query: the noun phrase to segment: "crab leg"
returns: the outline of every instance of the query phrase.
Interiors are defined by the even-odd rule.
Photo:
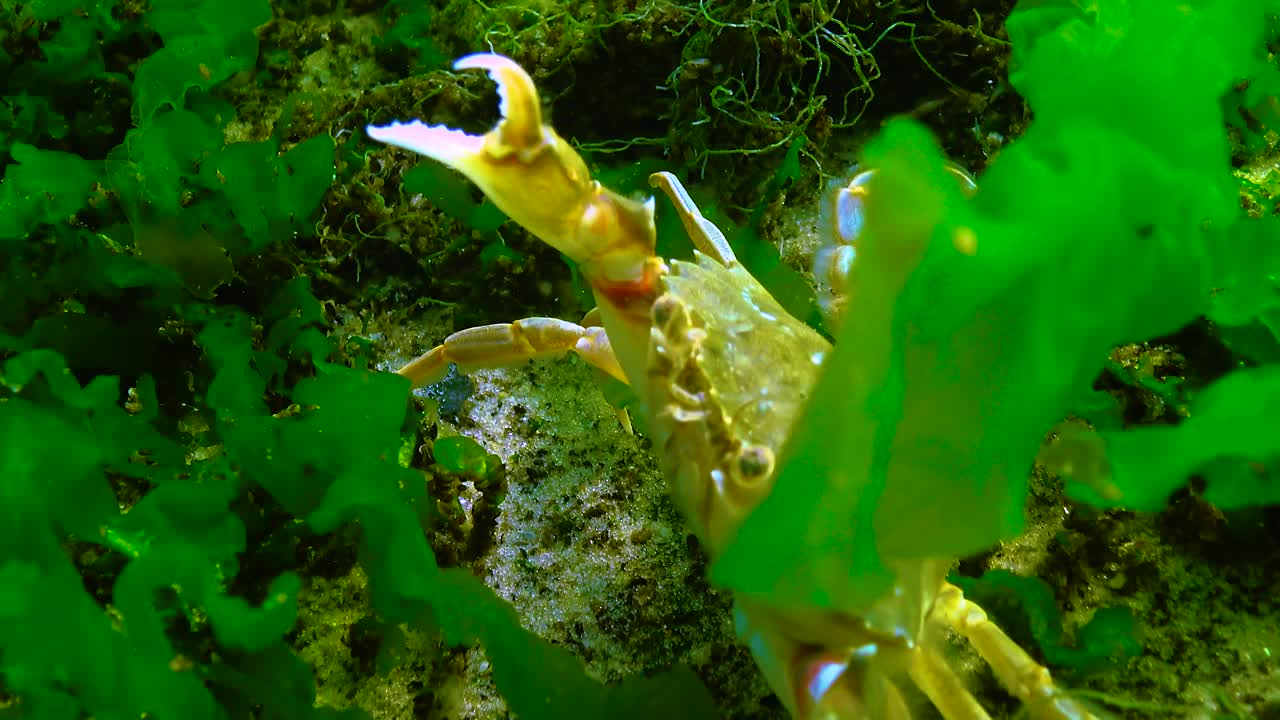
[[[856,242],[862,232],[866,187],[875,172],[867,169],[855,175],[847,184],[835,183],[829,186],[821,205],[821,230],[826,243],[815,252],[813,272],[818,286],[818,303],[828,327],[839,327],[850,292],[849,280],[856,255]]]
[[[575,352],[589,364],[624,382],[626,379],[602,327],[586,327],[555,318],[531,317],[512,322],[468,328],[451,334],[444,342],[402,367],[397,373],[409,378],[415,387],[430,384],[444,378],[450,363],[455,363],[463,370],[508,366],[532,359],[551,357]]]
[[[666,271],[665,264],[653,254],[656,241],[652,197],[641,202],[616,194],[592,179],[584,161],[543,119],[537,90],[530,76],[512,59],[494,54],[474,54],[455,61],[455,69],[485,69],[498,86],[501,120],[486,135],[476,135],[439,125],[427,125],[418,121],[366,128],[373,139],[423,154],[463,173],[502,211],[537,237],[574,259],[591,285],[619,363],[633,384],[642,380],[650,327],[649,310],[655,298],[659,275]]]
[[[1024,704],[1032,718],[1047,720],[1094,720],[1095,716],[1086,708],[1060,691],[1054,684],[1048,670],[1034,661],[1024,650],[993,623],[981,607],[965,598],[961,589],[950,583],[943,583],[932,611],[934,615],[943,619],[973,646],[988,664],[1005,688]]]
[[[990,720],[990,716],[965,687],[945,660],[928,648],[919,648],[912,652],[912,662],[909,668],[910,677],[925,694],[946,720]]]
[[[699,250],[726,267],[737,265],[737,260],[723,232],[703,215],[678,178],[670,172],[660,172],[649,175],[650,186],[659,188],[669,197],[690,239]]]
[[[820,213],[820,229],[827,243],[815,252],[813,272],[818,286],[818,303],[828,327],[838,327],[853,291],[850,280],[857,251],[857,243],[863,230],[866,199],[870,182],[876,174],[874,170],[859,171],[847,184],[837,181],[829,186],[821,204]],[[966,196],[971,196],[977,192],[978,187],[973,177],[957,165],[949,164],[945,168],[955,179]],[[966,254],[973,254],[972,235],[959,235],[953,239],[957,250]]]

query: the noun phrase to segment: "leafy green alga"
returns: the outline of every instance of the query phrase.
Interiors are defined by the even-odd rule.
[[[977,552],[1022,530],[1027,475],[1045,434],[1100,371],[1112,346],[1174,331],[1209,309],[1210,289],[1256,281],[1256,231],[1240,213],[1224,127],[1224,96],[1238,80],[1263,71],[1263,2],[1174,6],[1155,0],[1119,0],[1082,9],[1068,4],[1021,3],[1007,23],[1013,43],[1012,81],[1036,112],[1027,134],[1005,148],[982,178],[977,196],[966,202],[945,175],[941,153],[920,127],[908,121],[892,122],[866,152],[867,164],[881,170],[868,198],[866,224],[851,283],[861,308],[839,332],[837,345],[782,463],[776,488],[746,524],[714,573],[730,586],[777,602],[822,607],[863,608],[894,582],[885,562]],[[1236,422],[1256,420],[1236,406]]]

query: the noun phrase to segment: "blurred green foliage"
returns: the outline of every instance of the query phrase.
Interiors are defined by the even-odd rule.
[[[1280,365],[1272,364],[1235,371],[1199,393],[1190,406],[1190,417],[1179,424],[1092,433],[1067,429],[1045,456],[1047,463],[1072,479],[1068,492],[1098,507],[1122,506],[1140,510],[1160,510],[1169,496],[1195,474],[1205,479],[1204,499],[1226,510],[1256,505],[1280,504],[1280,485],[1272,466],[1280,454],[1280,439],[1275,431],[1280,421]]]
[[[4,183],[0,188],[0,242],[22,241],[37,225],[57,223],[71,217],[87,204],[89,190],[101,175],[101,164],[81,158],[74,154],[52,150],[43,150],[25,143],[14,143],[8,148],[12,161],[5,170]]]
[[[450,472],[469,474],[484,478],[493,473],[500,464],[500,459],[487,451],[474,440],[463,436],[452,436],[438,439],[434,444],[432,452],[436,463]]]
[[[335,179],[335,145],[329,135],[295,138],[280,121],[271,137],[232,141],[232,122],[244,111],[229,99],[251,95],[260,70],[257,32],[274,16],[267,0],[154,0],[147,4],[48,0],[22,4],[0,1],[0,38],[24,54],[0,53],[0,287],[0,593],[0,715],[28,718],[296,718],[363,714],[317,708],[313,672],[289,647],[309,580],[303,557],[325,536],[354,539],[380,627],[395,635],[401,622],[440,632],[447,643],[483,643],[500,692],[520,717],[714,715],[708,693],[684,670],[605,689],[586,675],[580,660],[520,628],[514,610],[468,571],[438,567],[425,535],[435,515],[422,470],[410,468],[422,426],[403,377],[371,369],[360,342],[335,343],[329,336],[331,319],[280,245],[309,237],[322,199]],[[498,460],[472,443],[444,440],[436,444],[435,462],[457,473],[491,474]],[[501,222],[485,206],[467,207],[471,223],[490,233]],[[412,23],[386,41],[406,42]]]
[[[922,128],[908,120],[891,123],[866,151],[867,166],[879,167],[852,281],[860,306],[884,311],[858,314],[838,332],[837,348],[783,459],[777,485],[712,573],[733,588],[791,606],[860,608],[880,597],[895,581],[885,562],[974,553],[1022,530],[1027,475],[1046,431],[1087,394],[1113,347],[1173,332],[1202,315],[1227,323],[1220,287],[1233,298],[1231,322],[1246,322],[1273,306],[1280,251],[1275,218],[1249,219],[1240,209],[1240,182],[1232,176],[1226,117],[1241,80],[1276,88],[1278,70],[1264,52],[1276,33],[1263,19],[1278,8],[1264,1],[1173,6],[1156,0],[1120,0],[1084,5],[1066,1],[1020,3],[1006,24],[1013,44],[1010,79],[1035,111],[1034,123],[991,164],[974,199],[966,201],[945,174],[943,156]],[[1192,399],[1192,419],[1174,428],[1102,431],[1077,447],[1094,451],[1055,465],[1073,480],[1068,491],[1094,501],[1152,509],[1194,472],[1207,473],[1209,499],[1229,505],[1275,502],[1277,478],[1248,463],[1276,457],[1275,368],[1262,365],[1230,375]],[[969,238],[976,241],[976,253],[962,251]]]

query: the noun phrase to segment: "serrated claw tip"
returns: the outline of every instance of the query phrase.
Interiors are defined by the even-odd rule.
[[[535,84],[531,77],[522,67],[509,57],[492,53],[479,53],[461,57],[454,64],[454,69],[484,69],[497,86],[500,101],[499,110],[502,117],[496,128],[504,145],[518,152],[527,152],[539,148],[545,141],[542,123],[540,101]]]
[[[539,95],[530,75],[512,59],[488,52],[464,56],[454,63],[455,70],[484,69],[498,86],[501,120],[485,135],[474,135],[442,125],[426,125],[419,121],[367,127],[369,138],[428,156],[466,175],[503,212],[538,237],[581,263],[608,269],[609,277],[645,278],[654,242],[652,203],[637,202],[615,194],[594,182],[584,161],[551,127],[543,125]]]
[[[416,120],[408,123],[396,122],[383,126],[368,125],[366,129],[368,136],[374,140],[418,153],[454,167],[461,167],[470,159],[479,154],[483,148],[484,138],[442,125],[428,125]]]

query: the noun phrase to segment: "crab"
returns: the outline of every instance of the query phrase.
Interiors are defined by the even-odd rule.
[[[541,316],[461,330],[398,370],[418,387],[442,378],[452,362],[465,371],[572,353],[634,388],[674,501],[712,558],[724,552],[744,520],[773,489],[777,459],[833,347],[822,335],[789,314],[738,261],[723,232],[704,217],[676,176],[662,171],[649,178],[670,200],[696,249],[692,262],[657,257],[653,199],[624,198],[593,180],[582,157],[543,120],[540,100],[532,77],[512,59],[494,54],[472,54],[456,61],[454,68],[485,70],[498,86],[501,120],[484,136],[415,121],[367,128],[372,139],[428,156],[464,174],[514,221],[576,262],[599,304],[580,324]],[[772,606],[757,598],[738,597],[734,608],[740,634],[774,691],[796,718],[909,718],[913,686],[948,720],[977,720],[989,717],[945,658],[944,646],[951,631],[969,641],[1007,690],[1037,718],[1080,720],[1094,717],[1087,708],[1054,685],[1049,673],[989,620],[985,612],[944,579],[953,558],[889,560],[900,582],[872,607],[851,607],[817,614]],[[844,314],[865,204],[876,171],[864,169],[848,183],[833,185],[823,201],[828,244],[815,263],[825,314],[834,323]],[[963,170],[952,170],[969,193],[977,187]],[[974,252],[972,244],[958,236],[957,250]]]

